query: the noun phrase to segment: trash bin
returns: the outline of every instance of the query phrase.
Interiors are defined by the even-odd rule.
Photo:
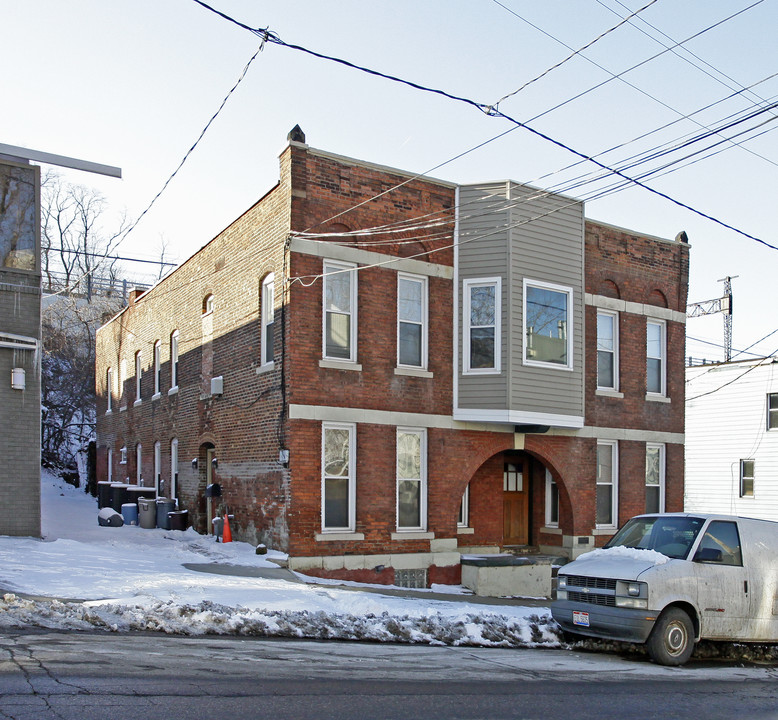
[[[178,511],[173,511],[168,513],[169,525],[169,530],[186,530],[188,526],[188,510],[180,510]]]
[[[139,523],[141,528],[148,529],[154,529],[156,526],[156,504],[154,500],[147,498],[141,498],[138,500],[139,518]]]
[[[167,530],[171,529],[168,514],[169,513],[175,510],[175,500],[164,498],[157,498],[156,503],[156,523],[157,527]]]
[[[145,487],[132,485],[127,487],[127,497],[126,502],[133,502],[137,503],[140,498],[150,498],[153,500],[156,496],[156,491],[154,487]]]
[[[111,506],[114,511],[121,513],[121,507],[127,500],[127,491],[128,485],[124,483],[111,483]]]
[[[133,502],[122,504],[121,513],[125,525],[138,525],[138,506]]]
[[[112,481],[100,481],[97,483],[98,501],[98,509],[100,509],[111,506],[111,489]]]

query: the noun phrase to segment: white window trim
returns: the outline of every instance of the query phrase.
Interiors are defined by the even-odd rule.
[[[396,449],[399,448],[399,435],[404,434],[414,434],[420,436],[420,466],[421,476],[418,480],[420,484],[420,526],[399,526],[399,455],[396,450],[396,531],[399,533],[426,532],[427,528],[427,432],[425,428],[398,427],[396,433]],[[412,478],[402,478],[406,480],[415,480]]]
[[[356,424],[326,422],[322,423],[321,444],[321,534],[342,533],[355,533],[356,523]],[[349,431],[349,464],[348,487],[348,527],[325,528],[325,433],[327,429],[344,429]]]
[[[647,333],[649,325],[657,325],[660,329],[660,340],[661,346],[660,367],[660,392],[647,391],[648,379],[646,376],[646,393],[647,397],[666,397],[667,364],[666,330],[667,328],[665,320],[658,320],[648,319],[646,326],[646,343],[648,339]],[[649,360],[648,349],[646,346],[646,360]],[[653,359],[657,359],[652,356]]]
[[[268,325],[274,324],[275,316],[275,288],[274,273],[271,272],[263,279],[261,289],[261,328],[260,349],[261,357],[260,368],[263,370],[271,369],[274,365],[274,358],[266,360],[266,338]]]
[[[135,404],[141,402],[142,398],[142,352],[138,350],[135,354]]]
[[[170,491],[169,496],[171,499],[175,499],[177,495],[177,476],[179,471],[178,452],[178,442],[177,438],[171,439],[170,450],[171,469]]]
[[[324,260],[323,264],[322,303],[322,357],[326,360],[330,360],[342,363],[356,363],[357,357],[357,307],[358,297],[357,290],[358,276],[356,264]],[[328,276],[343,272],[350,272],[350,294],[349,298],[350,304],[350,336],[349,340],[350,348],[349,358],[340,358],[327,355],[326,340],[326,327],[327,309],[326,292]]]
[[[142,444],[137,442],[136,447],[136,484],[140,486],[142,479]]]
[[[597,366],[597,372],[596,376],[597,382],[597,390],[619,393],[619,312],[597,309],[597,331],[599,330],[599,316],[609,316],[613,321],[613,384],[609,386],[604,386],[599,384],[599,363]],[[596,332],[596,338],[597,346],[596,350],[597,354],[597,361],[599,361],[599,334]]]
[[[126,410],[127,404],[126,392],[127,370],[127,362],[125,357],[120,360],[119,375],[119,382],[118,393],[120,405],[120,410]]]
[[[559,489],[557,484],[557,519],[553,520],[551,516],[551,492],[552,484],[556,485],[556,484],[549,469],[545,468],[545,528],[559,528]]]
[[[501,332],[502,304],[501,277],[488,277],[484,278],[471,278],[463,280],[462,330],[463,348],[463,375],[496,375],[501,373],[502,348],[501,343],[502,339]],[[494,358],[494,368],[471,368],[470,366],[471,292],[473,287],[482,287],[485,286],[495,286]]]
[[[658,512],[663,513],[666,507],[665,500],[666,470],[666,445],[663,443],[646,443],[646,453],[650,449],[659,449],[659,507]]]
[[[162,467],[161,458],[161,443],[157,440],[154,445],[154,484],[156,493],[159,494],[160,490],[160,479]]]
[[[154,386],[154,396],[159,396],[161,393],[161,341],[157,340],[154,344],[153,351],[153,364]]]
[[[596,494],[595,497],[595,529],[610,529],[618,527],[618,482],[619,478],[618,467],[618,459],[619,457],[617,441],[604,441],[602,440],[597,442],[597,447],[603,446],[607,446],[611,447],[611,460],[612,464],[611,483],[611,505],[612,523],[606,524],[596,523]],[[598,467],[595,467],[595,474],[596,485],[605,484],[599,482],[599,476]]]
[[[469,504],[470,484],[468,483],[462,496],[460,508],[462,517],[457,519],[457,527],[460,529],[469,527]]]
[[[107,473],[106,480],[111,483],[113,479],[113,449],[109,446],[107,449]]]
[[[177,329],[170,334],[170,357],[171,379],[171,391],[177,390],[179,383],[178,373],[179,345],[180,335]]]
[[[574,297],[572,287],[525,278],[523,282],[522,329],[522,344],[523,364],[528,366],[543,367],[541,368],[572,371],[574,369],[573,362],[574,336],[574,307],[573,303]],[[527,357],[527,328],[526,324],[527,314],[527,291],[530,287],[550,290],[567,295],[567,364],[561,364],[535,360]]]
[[[773,392],[766,394],[766,425],[765,427],[768,432],[774,431],[778,431],[778,408],[772,409],[771,411],[770,404],[770,397],[774,396],[778,397],[778,393]],[[771,428],[771,416],[774,416],[776,420],[776,425]]]
[[[418,370],[427,370],[428,360],[428,278],[423,276],[413,275],[405,273],[398,273],[397,278],[397,336],[396,340],[397,354],[397,368],[408,368]],[[401,321],[400,316],[399,298],[400,284],[401,280],[420,284],[422,289],[421,294],[421,323],[417,323],[421,325],[421,357],[419,366],[400,362],[400,332],[401,322],[405,322],[411,324],[418,324],[407,321]]]
[[[753,500],[756,495],[755,468],[755,458],[743,458],[739,460],[739,478],[738,497],[742,500]],[[752,482],[752,491],[750,495],[743,494],[743,482],[744,478],[750,478]],[[744,475],[744,462],[749,462],[753,463],[753,475],[749,476]]]
[[[113,407],[113,393],[114,389],[113,384],[113,370],[110,366],[106,370],[106,384],[107,390],[106,397],[107,401],[106,410],[106,414],[112,413]]]
[[[127,463],[127,450],[126,446],[124,446],[120,448],[120,457],[119,464],[122,465],[126,465]]]

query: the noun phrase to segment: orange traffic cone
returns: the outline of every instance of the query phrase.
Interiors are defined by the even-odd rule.
[[[232,542],[232,536],[229,521],[229,517],[226,512],[224,516],[224,521],[222,542],[225,543]]]

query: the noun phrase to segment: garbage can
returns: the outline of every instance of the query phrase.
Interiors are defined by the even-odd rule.
[[[127,493],[127,497],[126,502],[133,502],[137,503],[140,498],[150,498],[153,500],[156,496],[156,492],[154,487],[145,487],[133,485],[127,487],[126,491]]]
[[[121,511],[123,519],[125,525],[138,525],[138,506],[133,502],[122,504]]]
[[[156,526],[156,504],[154,500],[149,498],[141,498],[138,500],[139,518],[139,523],[141,528],[148,529],[154,529]]]
[[[111,483],[111,506],[114,511],[121,513],[121,507],[127,500],[127,491],[128,485],[124,483]]]
[[[111,506],[111,489],[112,481],[100,481],[97,483],[98,501],[98,509],[100,509]]]
[[[169,513],[175,510],[175,500],[164,498],[157,498],[156,503],[156,524],[158,528],[169,530],[170,528],[170,520],[168,516]]]
[[[169,530],[186,530],[188,526],[188,510],[180,510],[178,511],[173,511],[168,513],[169,525]]]

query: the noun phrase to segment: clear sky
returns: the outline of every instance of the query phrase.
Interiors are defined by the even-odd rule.
[[[642,181],[651,188],[773,246],[778,246],[778,140],[777,129],[778,63],[778,2],[774,0],[413,0],[294,0],[212,0],[209,4],[251,27],[269,29],[284,41],[489,105],[524,87],[498,105],[503,113],[612,168],[639,154],[685,143],[689,146],[624,171],[631,177],[674,163]],[[180,172],[118,250],[123,255],[157,259],[162,241],[179,261],[192,254],[264,194],[278,179],[278,157],[290,128],[299,123],[312,147],[414,172],[462,183],[510,178],[585,199],[589,218],[669,239],[685,229],[691,244],[690,303],[719,297],[724,276],[734,276],[734,349],[744,349],[778,328],[774,280],[778,251],[636,186],[594,198],[615,179],[577,184],[573,179],[598,171],[567,150],[521,127],[443,166],[438,166],[513,127],[507,119],[488,116],[473,107],[353,70],[290,48],[268,42]],[[189,0],[0,0],[0,142],[122,167],[122,181],[66,170],[65,179],[97,188],[111,204],[106,226],[122,211],[136,219],[171,175],[259,47],[259,38]],[[688,321],[687,356],[723,358],[723,318],[719,315]],[[752,349],[768,355],[778,350],[778,332]],[[124,264],[130,275],[142,275],[149,266]],[[605,33],[598,41],[554,69],[558,64]],[[638,9],[632,20],[608,32]]]

